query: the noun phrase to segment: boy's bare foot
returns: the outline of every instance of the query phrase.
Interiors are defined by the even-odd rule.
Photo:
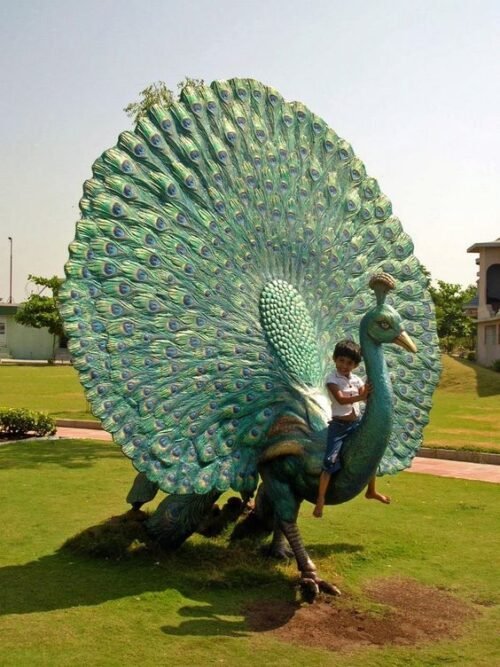
[[[391,500],[391,498],[376,491],[367,490],[365,496],[365,498],[370,499],[374,499],[385,504],[390,504]]]
[[[313,511],[313,516],[317,518],[321,518],[323,515],[323,511],[324,503],[322,502],[317,502]]]

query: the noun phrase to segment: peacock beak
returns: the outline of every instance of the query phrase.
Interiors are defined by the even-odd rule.
[[[403,330],[396,338],[394,338],[392,342],[402,347],[406,350],[413,353],[417,353],[417,348],[415,344],[408,334]]]

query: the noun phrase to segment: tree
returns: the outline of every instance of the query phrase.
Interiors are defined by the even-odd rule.
[[[163,105],[169,107],[175,100],[175,95],[162,80],[149,85],[139,93],[140,97],[139,101],[128,104],[124,109],[125,113],[137,123],[142,117],[146,116],[149,109],[155,104]],[[190,86],[194,88],[205,85],[203,79],[197,79],[189,77],[185,77],[185,79],[177,84],[179,91],[186,86]]]
[[[459,345],[464,345],[470,349],[472,347],[476,328],[472,319],[465,314],[463,307],[476,295],[477,289],[473,284],[464,289],[458,284],[448,283],[444,281],[437,281],[437,287],[430,286],[429,290],[435,306],[437,325],[437,333],[445,350],[448,354]]]
[[[57,300],[59,292],[64,280],[56,276],[50,278],[46,278],[39,276],[29,275],[28,279],[42,288],[38,293],[32,293],[28,299],[20,307],[15,316],[17,322],[26,326],[37,328],[47,328],[53,337],[53,351],[52,358],[54,358],[57,340],[64,337],[64,332],[62,320],[57,307]],[[52,290],[52,296],[46,296],[41,294],[47,289]]]

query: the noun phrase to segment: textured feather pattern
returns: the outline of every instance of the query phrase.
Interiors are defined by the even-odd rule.
[[[305,415],[305,395],[315,388],[322,392],[335,341],[346,336],[357,339],[360,318],[373,304],[367,276],[377,271],[390,272],[397,282],[396,292],[386,300],[399,311],[420,351],[415,357],[393,347],[385,349],[394,384],[396,427],[379,472],[392,473],[407,467],[420,444],[439,370],[439,357],[432,307],[421,265],[413,255],[413,244],[392,212],[391,205],[347,143],[301,103],[286,103],[276,91],[253,80],[236,79],[183,90],[179,101],[167,108],[157,106],[93,164],[93,177],[85,183],[75,241],[71,243],[61,307],[74,363],[93,411],[136,467],[166,492],[183,493],[254,489],[257,481],[256,463],[266,445],[266,432],[283,412]]]

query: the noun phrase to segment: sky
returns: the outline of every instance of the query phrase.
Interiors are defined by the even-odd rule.
[[[500,238],[500,2],[493,0],[316,0],[312,3],[295,0],[175,0],[0,0],[0,298],[9,299],[11,236],[12,240],[14,301],[23,301],[33,288],[27,275],[62,276],[79,214],[78,203],[95,158],[115,144],[119,133],[133,126],[123,110],[150,83],[162,80],[172,89],[186,76],[212,81],[236,76],[256,78],[276,88],[288,100],[300,100],[350,143],[393,204],[393,210],[415,243],[415,253],[435,279],[467,285],[476,281],[475,255],[465,252],[471,244]]]

